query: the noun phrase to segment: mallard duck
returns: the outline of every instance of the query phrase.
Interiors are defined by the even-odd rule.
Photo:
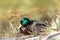
[[[22,18],[20,22],[20,24],[19,28],[21,32],[21,33],[26,34],[30,34],[35,31],[32,30],[36,30],[37,30],[37,31],[41,29],[42,28],[44,28],[41,26],[45,26],[45,23],[43,22],[36,21],[30,20],[27,18]],[[33,25],[32,29],[28,26]],[[35,28],[36,29],[34,29],[34,28]]]

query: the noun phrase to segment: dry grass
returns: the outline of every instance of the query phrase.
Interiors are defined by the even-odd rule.
[[[55,13],[56,13],[56,10],[52,11],[51,10],[43,9],[42,10],[38,8],[32,8],[26,11],[22,11],[17,9],[5,10],[5,11],[3,11],[0,13],[1,14],[1,17],[0,17],[0,37],[10,37],[16,35],[16,33],[18,33],[20,31],[17,28],[19,26],[20,23],[19,23],[21,18],[23,18],[23,17],[27,17],[27,18],[33,19],[33,20],[43,21],[46,22],[46,20],[48,25],[50,25],[50,22],[51,24],[54,24],[54,23],[51,23],[52,19],[54,20],[55,23],[56,16]],[[47,30],[45,33],[48,32]],[[57,18],[60,18],[59,16]],[[53,25],[55,27],[55,25]],[[33,9],[35,9],[33,10]],[[52,13],[54,13],[52,14]],[[51,13],[51,14],[50,14]],[[47,29],[48,30],[48,29]]]

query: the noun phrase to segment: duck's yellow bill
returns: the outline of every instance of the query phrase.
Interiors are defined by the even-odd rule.
[[[23,26],[20,24],[18,28],[19,29]]]

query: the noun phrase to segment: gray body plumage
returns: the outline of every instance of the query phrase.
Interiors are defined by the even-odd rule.
[[[44,29],[46,25],[45,26],[45,22],[33,21],[33,23],[30,27],[30,31],[31,29],[33,33],[36,34],[37,34],[41,31],[43,30],[41,29]]]

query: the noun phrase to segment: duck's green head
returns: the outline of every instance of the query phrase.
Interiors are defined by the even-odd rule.
[[[29,25],[30,21],[28,18],[22,18],[20,23],[22,24],[20,25]]]

